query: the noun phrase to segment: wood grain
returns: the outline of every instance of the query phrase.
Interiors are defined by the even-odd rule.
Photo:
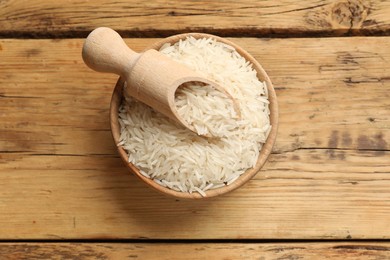
[[[122,35],[129,37],[136,36],[166,36],[174,33],[189,32],[195,31],[213,33],[222,36],[269,36],[336,35],[390,35],[390,2],[378,0],[363,1],[359,0],[320,0],[306,1],[284,0],[275,2],[270,0],[262,1],[249,0],[237,1],[232,0],[224,1],[194,1],[190,0],[178,1],[147,1],[129,0],[111,1],[107,0],[89,1],[70,0],[65,3],[58,1],[38,0],[30,1],[27,6],[23,0],[2,0],[0,4],[0,37],[86,37],[87,33],[99,26],[106,26],[121,31]]]
[[[264,66],[276,88],[280,107],[280,123],[276,146],[267,164],[254,179],[238,190],[226,196],[206,201],[182,201],[164,197],[152,191],[128,173],[116,153],[109,129],[108,108],[116,77],[91,71],[83,63],[81,57],[82,40],[21,40],[5,39],[0,41],[0,178],[0,239],[66,239],[170,238],[225,239],[249,238],[262,239],[276,238],[281,239],[390,239],[390,113],[390,58],[388,37],[350,38],[298,39],[256,39],[252,38],[230,39],[249,51]],[[127,43],[138,52],[157,39],[128,39]]]
[[[0,258],[11,259],[104,259],[175,259],[210,259],[210,255],[214,259],[316,259],[364,259],[368,260],[373,259],[388,259],[390,256],[390,244],[385,242],[375,243],[371,242],[367,243],[340,243],[335,242],[331,243],[269,243],[265,244],[257,243],[197,243],[193,244],[173,243],[158,243],[154,244],[140,243],[133,244],[129,243],[54,243],[47,244],[41,243],[6,243],[0,244]]]

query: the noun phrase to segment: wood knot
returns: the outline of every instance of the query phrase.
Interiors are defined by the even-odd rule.
[[[359,29],[364,26],[366,26],[367,21],[366,20],[367,16],[370,12],[371,4],[370,2],[366,2],[359,0],[341,0],[339,1],[334,1],[334,3],[319,5],[312,8],[305,14],[305,20],[309,25],[322,30],[331,30],[334,32],[339,34],[350,33],[352,29]],[[370,25],[377,22],[373,20],[370,20]]]
[[[351,1],[346,1],[335,3],[332,9],[331,15],[332,23],[335,27],[340,27],[352,29],[353,28],[359,28],[367,16],[368,10],[369,8],[363,5],[361,1],[355,0],[349,0]]]

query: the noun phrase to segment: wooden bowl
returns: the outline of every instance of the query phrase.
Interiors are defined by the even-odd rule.
[[[229,185],[220,188],[208,190],[205,192],[207,197],[202,197],[198,192],[191,193],[180,192],[161,186],[152,180],[143,176],[137,168],[136,166],[128,162],[128,157],[126,152],[122,147],[118,147],[118,151],[120,156],[129,170],[133,173],[140,179],[154,189],[164,194],[176,197],[182,199],[199,199],[215,197],[229,192],[238,188],[255,176],[264,164],[270,154],[276,138],[278,125],[278,108],[276,95],[272,84],[267,74],[258,62],[248,53],[243,49],[230,41],[213,35],[200,33],[186,33],[172,36],[161,40],[155,43],[145,50],[154,48],[158,51],[163,44],[168,43],[174,44],[181,39],[184,39],[188,36],[192,36],[195,38],[207,38],[211,37],[220,42],[222,42],[234,47],[238,53],[253,64],[253,68],[257,71],[257,75],[260,80],[266,82],[268,90],[268,97],[270,102],[269,106],[270,112],[270,122],[272,126],[271,132],[261,150],[256,164],[254,168],[248,170],[235,181]],[[123,79],[119,78],[112,96],[110,110],[110,117],[111,131],[116,145],[119,141],[120,135],[120,127],[118,119],[118,110],[122,100],[122,92],[124,83]]]

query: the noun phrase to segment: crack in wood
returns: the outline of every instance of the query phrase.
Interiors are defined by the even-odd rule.
[[[45,97],[33,96],[20,96],[8,95],[0,94],[0,98],[24,98],[29,99],[27,98],[36,99],[42,99]]]
[[[46,153],[36,153],[29,151],[22,151],[18,150],[12,151],[5,150],[1,151],[0,150],[0,154],[22,154],[32,156],[41,156],[68,157],[103,157],[108,158],[106,157],[113,158],[119,158],[119,155],[113,154],[108,154],[110,153],[104,154],[105,153],[99,154],[90,153],[82,154],[66,154]]]
[[[334,147],[336,148],[322,147],[298,147],[296,148],[283,150],[281,151],[276,150],[271,152],[271,154],[277,154],[292,153],[296,151],[303,150],[326,150],[345,151],[355,151],[374,152],[390,152],[390,149],[380,149],[360,148],[340,148]]]
[[[301,8],[293,9],[279,12],[269,13],[264,14],[264,16],[270,15],[283,14],[295,12],[310,10],[325,6],[328,4],[317,4],[319,5],[312,6]]]
[[[371,245],[342,245],[338,246],[334,246],[333,248],[336,249],[343,249],[360,250],[367,250],[384,251],[390,251],[390,247],[379,246]]]

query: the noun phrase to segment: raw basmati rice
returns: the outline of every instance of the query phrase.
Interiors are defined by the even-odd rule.
[[[206,112],[218,124],[212,126],[205,124],[206,120],[201,117],[195,122],[200,133],[208,132],[216,134],[220,138],[211,138],[200,136],[167,118],[145,105],[136,101],[130,97],[126,97],[119,110],[119,121],[121,128],[121,135],[118,145],[123,147],[129,155],[129,162],[133,163],[140,171],[142,175],[147,176],[160,185],[177,191],[190,193],[197,192],[205,197],[205,190],[218,188],[229,185],[238,179],[241,174],[255,166],[262,146],[266,139],[271,128],[269,117],[268,96],[266,85],[257,78],[256,73],[251,64],[247,61],[230,46],[210,38],[195,39],[191,36],[172,45],[166,44],[161,47],[160,52],[177,61],[203,74],[225,88],[234,99],[239,103],[240,117],[238,119],[232,106],[214,107]],[[194,96],[202,109],[206,91],[211,98],[211,91],[202,86],[192,84],[183,87],[178,94],[176,100],[176,106],[184,111],[192,108],[188,101],[188,95]]]
[[[203,135],[217,137],[222,137],[227,135],[229,131],[237,127],[237,120],[239,117],[236,112],[234,107],[233,100],[229,98],[226,94],[216,89],[209,85],[198,82],[189,82],[180,86],[175,93],[175,105],[180,116],[191,126],[192,126],[199,135]]]

